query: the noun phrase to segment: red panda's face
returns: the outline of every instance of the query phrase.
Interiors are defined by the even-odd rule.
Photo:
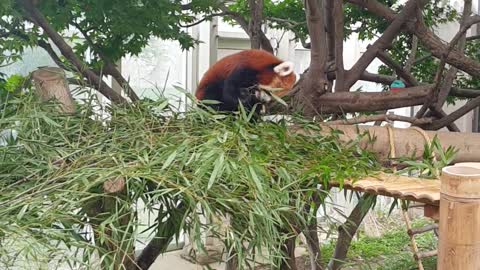
[[[259,79],[260,87],[267,90],[270,89],[275,89],[274,94],[280,97],[284,96],[289,93],[289,92],[297,82],[297,76],[293,70],[293,63],[289,62],[282,62],[282,63],[274,67],[272,71],[264,73]]]

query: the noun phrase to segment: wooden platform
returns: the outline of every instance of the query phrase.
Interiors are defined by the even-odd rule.
[[[343,188],[373,194],[386,196],[433,205],[439,205],[440,197],[440,180],[425,179],[401,176],[390,174],[385,174],[383,173],[376,176],[373,176],[358,180],[353,183],[350,181],[346,181]],[[332,186],[339,187],[339,183],[331,183]]]

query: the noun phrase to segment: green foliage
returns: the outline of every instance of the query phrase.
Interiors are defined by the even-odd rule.
[[[17,96],[21,94],[22,90],[25,85],[26,81],[26,78],[20,75],[13,75],[7,78],[0,73],[0,107],[3,112],[4,116],[6,114],[8,109],[4,105],[4,103],[9,96]]]
[[[369,237],[362,234],[353,242],[349,250],[345,267],[347,269],[365,269],[388,270],[394,270],[415,269],[416,263],[411,252],[410,241],[404,227],[398,225],[386,232],[380,237]],[[437,240],[433,232],[417,235],[416,240],[420,250],[433,250],[437,243]],[[333,253],[335,245],[334,241],[322,246],[322,254],[324,259],[325,264]],[[431,270],[436,269],[436,257],[423,260],[425,268]],[[424,220],[420,220],[413,223],[413,227],[421,227],[429,224]]]
[[[103,64],[97,53],[104,55],[109,61],[114,62],[127,54],[136,55],[146,46],[151,38],[155,37],[167,40],[177,40],[183,49],[191,48],[196,42],[185,30],[182,25],[196,20],[195,14],[210,12],[215,1],[194,0],[189,3],[190,8],[188,12],[182,10],[182,3],[178,0],[143,1],[105,0],[67,0],[61,1],[51,0],[39,1],[37,7],[56,31],[66,38],[73,44],[75,53],[83,59],[91,59],[90,66],[99,70]],[[31,27],[27,14],[16,0],[5,0],[0,6],[0,35],[7,37],[0,39],[0,55],[4,55],[0,62],[9,62],[17,60],[25,48],[35,46],[40,40],[47,41],[47,37],[38,27]],[[82,31],[87,34],[92,43],[85,41]]]
[[[56,265],[89,265],[94,255],[99,254],[101,263],[111,266],[122,255],[118,251],[131,249],[144,225],[149,232],[174,239],[182,229],[191,231],[196,239],[195,243],[201,246],[199,231],[205,230],[211,231],[231,248],[235,248],[244,267],[255,252],[264,255],[271,264],[277,263],[282,256],[279,245],[286,236],[283,230],[295,224],[301,226],[310,217],[302,211],[318,184],[331,180],[342,182],[345,178],[357,179],[379,169],[371,153],[361,150],[356,143],[340,144],[336,136],[318,136],[318,125],[299,119],[295,122],[309,132],[302,134],[288,132],[286,123],[259,122],[253,124],[246,112],[237,116],[214,114],[197,108],[183,114],[176,113],[165,100],[140,102],[136,107],[112,107],[107,109],[109,117],[94,112],[99,109],[94,99],[87,99],[78,105],[78,112],[73,115],[58,114],[56,104],[40,104],[31,94],[8,99],[6,106],[13,112],[0,118],[0,130],[15,129],[18,133],[17,142],[0,148],[0,210],[1,260],[2,266],[39,265],[47,261]],[[105,194],[102,188],[105,182],[122,176],[126,182],[126,193],[117,196]],[[217,224],[204,224],[200,215],[230,217],[232,223],[221,232]],[[135,213],[145,210],[158,218],[150,224],[141,224]],[[84,234],[83,229],[90,225],[95,238]],[[110,243],[118,246],[113,254],[108,247]]]
[[[454,147],[450,146],[445,149],[441,146],[440,142],[436,135],[432,140],[430,144],[426,143],[424,147],[423,157],[422,160],[418,161],[411,158],[406,158],[400,159],[404,164],[408,165],[406,168],[398,172],[400,174],[404,173],[413,174],[423,178],[430,178],[437,179],[440,175],[442,168],[452,163],[455,156],[458,151]]]

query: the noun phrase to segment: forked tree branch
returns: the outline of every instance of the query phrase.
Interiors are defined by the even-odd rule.
[[[103,53],[101,48],[99,48],[89,35],[78,23],[72,22],[73,27],[74,26],[81,32],[88,44],[99,57],[103,60],[104,64],[103,70],[107,75],[111,75],[124,90],[128,97],[134,102],[139,100],[139,97],[131,87],[130,85],[108,57]]]
[[[469,101],[463,106],[455,111],[438,120],[433,121],[432,123],[423,127],[423,128],[433,130],[437,130],[442,128],[452,123],[480,105],[480,96],[477,97]]]
[[[408,32],[416,35],[424,46],[431,51],[432,55],[440,59],[446,50],[448,50],[448,45],[446,44],[428,28],[425,24],[412,22],[406,22],[405,28]],[[454,66],[463,71],[475,77],[480,77],[480,63],[466,56],[461,52],[453,50],[446,59],[447,63]],[[396,16],[395,12],[388,7],[375,0],[346,0],[348,2],[364,8],[373,13],[385,19],[390,23],[394,21]]]
[[[249,27],[249,22],[240,14],[236,12],[230,10],[225,4],[221,3],[219,6],[220,10],[237,22],[242,29],[244,30],[247,35],[251,38],[251,35]],[[260,35],[261,45],[262,49],[267,51],[271,53],[275,52],[274,51],[269,39],[266,36],[263,32],[264,31],[260,31]]]
[[[357,81],[358,81],[361,75],[375,58],[380,50],[384,50],[390,46],[392,42],[398,35],[403,25],[409,20],[416,17],[414,15],[418,9],[422,9],[425,4],[426,4],[427,0],[409,0],[403,9],[392,21],[385,31],[383,32],[382,36],[375,41],[360,58],[351,69],[347,72],[346,77],[345,87],[349,88]]]
[[[458,51],[463,52],[465,48],[466,38],[466,32],[470,27],[474,17],[469,17],[472,7],[472,0],[464,0],[464,8],[462,16],[462,19],[460,23],[460,27],[459,31],[452,40],[450,44],[449,48],[453,48],[458,42]],[[449,94],[451,88],[456,77],[458,70],[456,67],[450,67],[444,79],[439,91],[435,105],[435,107],[437,110],[442,108]],[[480,20],[480,16],[475,16]]]
[[[420,84],[419,83],[416,79],[411,73],[406,71],[402,66],[392,59],[390,55],[384,51],[379,51],[377,55],[380,60],[385,64],[394,70],[397,75],[405,80],[407,86],[417,86]]]

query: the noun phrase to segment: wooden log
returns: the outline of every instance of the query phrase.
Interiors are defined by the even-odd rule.
[[[64,113],[75,113],[75,106],[63,69],[55,67],[42,67],[32,73],[32,77],[36,91],[37,95],[40,97],[42,101],[48,101],[52,99],[56,99],[60,103],[61,109]]]
[[[387,159],[390,154],[390,140],[388,131],[386,127],[358,125],[359,126],[345,125],[330,125],[326,126],[322,126],[322,134],[331,134],[331,130],[338,130],[344,133],[338,136],[342,141],[349,141],[357,138],[359,133],[362,134],[367,132],[371,137],[366,136],[360,140],[360,146],[365,149],[375,152],[380,159]],[[476,133],[462,133],[438,131],[424,131],[429,139],[433,139],[436,134],[443,148],[450,146],[455,147],[458,151],[452,163],[465,162],[480,162],[480,134]],[[423,159],[423,152],[426,139],[422,133],[418,130],[410,128],[392,128],[393,132],[393,141],[395,148],[396,157],[408,157],[413,156],[419,159]],[[305,134],[307,132],[299,126],[294,126],[289,129],[293,132]]]
[[[431,251],[419,252],[419,253],[414,255],[415,260],[420,260],[424,258],[435,256],[439,253],[438,252],[437,250],[433,250]]]
[[[421,234],[435,229],[438,228],[438,224],[430,224],[423,227],[417,228],[411,228],[407,230],[407,234],[410,236],[413,236],[417,234]]]
[[[437,270],[453,270],[455,269],[468,270],[480,269],[480,233],[478,233],[480,226],[480,169],[472,167],[460,166],[451,166],[443,168],[441,177],[440,228]]]

